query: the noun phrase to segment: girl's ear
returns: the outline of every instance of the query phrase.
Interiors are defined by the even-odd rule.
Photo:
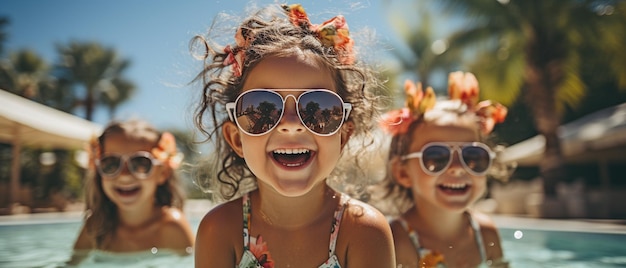
[[[351,121],[346,121],[342,126],[342,128],[340,132],[341,134],[341,148],[342,150],[349,140],[351,136],[354,131],[354,123]]]
[[[222,126],[222,133],[226,141],[237,155],[243,158],[243,152],[241,140],[241,133],[238,128],[233,122],[227,121]]]
[[[400,157],[396,157],[391,160],[391,171],[396,182],[406,188],[411,188],[413,182],[406,169],[406,167],[403,162],[403,161],[398,158]]]

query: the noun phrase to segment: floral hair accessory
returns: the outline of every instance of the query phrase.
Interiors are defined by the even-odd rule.
[[[245,57],[245,53],[244,48],[249,46],[250,42],[249,38],[244,38],[244,31],[248,31],[240,27],[237,31],[235,35],[235,39],[236,45],[234,48],[228,45],[224,48],[224,53],[227,55],[222,64],[225,66],[231,65],[231,67],[235,76],[241,76]]]
[[[182,163],[183,155],[182,153],[177,153],[176,143],[175,138],[172,134],[168,132],[164,132],[161,137],[158,143],[157,147],[153,148],[151,152],[155,157],[157,159],[164,163],[173,169],[177,169],[180,165]]]
[[[405,95],[406,95],[405,107],[400,109],[390,111],[383,115],[382,119],[379,124],[383,130],[393,135],[404,134],[408,131],[410,125],[428,110],[432,109],[434,107],[436,100],[436,96],[432,88],[429,86],[424,94],[421,83],[416,84],[409,80],[406,80],[404,86]]]
[[[460,71],[449,73],[448,84],[448,95],[451,100],[459,99],[462,103],[466,104],[469,109],[473,108],[478,101],[479,95],[479,89],[478,82],[476,78],[473,74],[468,72],[466,73]]]
[[[316,34],[316,36],[325,47],[332,47],[337,55],[339,62],[345,65],[349,65],[354,63],[355,57],[353,49],[354,43],[353,39],[349,35],[349,28],[344,16],[339,15],[328,20],[319,25],[311,24],[307,14],[304,9],[300,4],[293,4],[289,5],[282,5],[283,9],[287,12],[290,20],[294,25],[308,30]]]
[[[478,103],[475,109],[477,115],[481,118],[480,122],[481,130],[483,134],[487,134],[491,132],[494,128],[495,124],[504,122],[508,112],[507,108],[499,103],[495,103],[489,100],[485,100]]]
[[[467,107],[466,111],[475,113],[479,120],[479,125],[480,129],[483,134],[488,134],[492,132],[495,124],[502,123],[505,119],[508,111],[506,107],[498,103],[493,102],[489,100],[478,102],[479,92],[478,82],[475,76],[471,73],[466,73],[458,71],[450,73],[448,79],[448,92],[450,100],[459,100],[461,105]],[[425,93],[423,93],[421,83],[414,84],[411,80],[406,80],[404,86],[406,97],[405,107],[400,109],[391,111],[385,114],[380,122],[380,126],[384,131],[394,135],[405,134],[408,130],[411,123],[418,119],[427,111],[431,109],[435,106],[436,98],[434,92],[431,87],[427,88]]]
[[[224,51],[227,55],[226,59],[223,61],[223,65],[226,66],[231,65],[232,71],[233,69],[233,74],[238,77],[242,75],[243,62],[244,58],[244,51],[240,49],[239,49],[236,53],[230,45],[227,45],[224,49]]]

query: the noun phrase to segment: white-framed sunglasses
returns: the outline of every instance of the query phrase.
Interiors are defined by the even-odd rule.
[[[401,160],[406,160],[416,158],[420,158],[420,166],[425,173],[431,176],[438,176],[447,170],[451,164],[454,151],[459,154],[460,161],[464,169],[470,174],[476,176],[481,176],[487,173],[492,164],[495,154],[487,145],[479,142],[432,142],[424,145],[420,151],[401,156]]]
[[[237,126],[245,133],[251,136],[259,136],[267,134],[275,128],[281,120],[284,114],[286,99],[290,97],[294,98],[297,109],[297,113],[301,122],[308,130],[317,135],[324,136],[329,136],[335,134],[341,127],[344,122],[348,117],[353,105],[349,103],[345,103],[340,96],[336,93],[327,89],[252,89],[244,92],[233,102],[227,103],[226,106],[230,120],[236,122]],[[304,92],[297,97],[291,94],[284,97],[277,92],[288,91]]]
[[[97,170],[103,178],[115,178],[120,174],[124,164],[125,164],[132,175],[139,179],[144,179],[150,176],[150,175],[153,170],[153,167],[162,163],[150,153],[145,151],[136,151],[138,152],[126,155],[112,153],[105,155],[99,159],[96,159],[96,164]]]

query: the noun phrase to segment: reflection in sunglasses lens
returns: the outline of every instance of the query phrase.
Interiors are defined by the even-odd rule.
[[[152,167],[152,160],[144,156],[136,156],[129,159],[130,165],[130,167],[133,173],[140,174],[144,176],[146,176],[150,171]]]
[[[477,173],[481,173],[486,171],[489,166],[490,160],[489,153],[483,148],[475,146],[470,146],[463,148],[462,153],[463,160],[468,168]]]
[[[237,124],[246,132],[253,135],[260,135],[271,131],[274,127],[281,119],[284,107],[284,102],[281,96],[277,93],[270,91],[262,90],[254,91],[255,90],[246,92],[240,96],[235,105],[235,112]],[[309,91],[301,94],[298,100],[298,113],[303,125],[313,132],[323,135],[327,135],[336,131],[342,124],[344,115],[343,102],[337,95],[326,91]]]
[[[279,95],[266,91],[250,91],[245,93],[244,93],[236,104],[236,119],[238,124],[242,129],[251,134],[259,134],[264,133],[272,129],[278,122],[282,113],[283,102]]]
[[[313,132],[325,135],[335,132],[341,124],[343,119],[343,103],[336,95],[323,91],[309,91],[300,96],[300,107],[299,111],[303,124]]]
[[[449,148],[442,146],[437,145],[433,145],[428,147],[423,150],[423,154],[422,159],[424,166],[428,171],[435,173],[440,171],[444,169],[448,164],[451,158],[451,153]]]
[[[109,156],[102,158],[100,161],[100,167],[101,171],[105,174],[110,175],[117,173],[117,172],[121,165],[121,158],[118,156]]]

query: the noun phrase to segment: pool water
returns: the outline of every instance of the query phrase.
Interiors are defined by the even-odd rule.
[[[505,257],[510,261],[511,267],[626,267],[626,234],[578,232],[566,231],[526,230],[501,228],[500,233]]]
[[[626,267],[626,232],[600,232],[592,230],[588,232],[512,228],[507,226],[500,229],[504,254],[512,267]],[[73,244],[81,224],[78,219],[63,221],[42,221],[10,223],[0,221],[0,267],[12,268],[25,267],[66,267],[65,263],[70,257]],[[82,265],[78,267],[193,267],[193,256],[182,256],[145,252],[137,255],[112,256],[105,262],[87,261],[87,265]],[[196,230],[199,220],[191,220],[192,228]]]

